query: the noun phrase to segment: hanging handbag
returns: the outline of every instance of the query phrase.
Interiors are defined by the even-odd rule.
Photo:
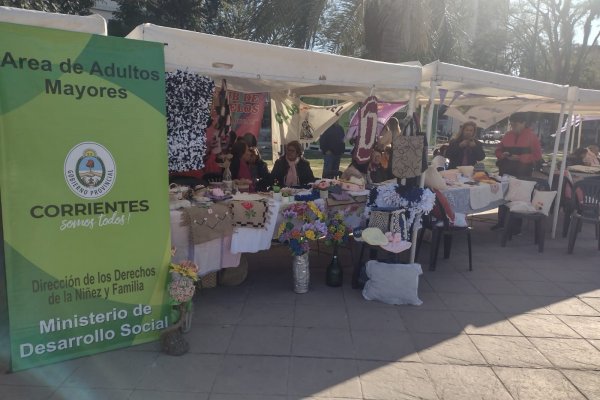
[[[402,233],[406,225],[405,210],[401,209],[397,210],[391,212],[390,221],[390,232],[395,233]]]
[[[392,142],[392,172],[394,176],[401,179],[408,178],[412,178],[421,175],[423,163],[423,153],[425,140],[424,136],[418,134],[418,126],[415,122],[414,117],[410,116],[403,120],[401,127],[402,134],[394,136]]]
[[[372,210],[369,215],[369,220],[368,227],[378,228],[384,233],[390,231],[390,221],[391,211],[374,211]]]

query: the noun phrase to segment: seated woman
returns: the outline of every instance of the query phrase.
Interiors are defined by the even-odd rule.
[[[583,164],[589,166],[600,166],[600,161],[599,154],[600,148],[597,144],[592,144],[587,147],[587,152],[585,156],[583,158]]]
[[[316,181],[309,162],[302,157],[303,152],[301,144],[297,141],[292,141],[286,145],[285,154],[276,160],[271,175],[271,181],[277,183],[281,186],[304,186]]]
[[[244,180],[248,181],[249,186],[252,179],[252,175],[248,163],[250,159],[251,154],[245,141],[241,140],[237,140],[232,147],[232,153],[233,157],[231,161],[230,170],[232,179],[237,180]],[[253,187],[250,187],[250,191],[252,191]]]
[[[265,191],[268,187],[272,185],[268,168],[267,164],[261,157],[259,151],[257,147],[249,147],[248,150],[250,154],[248,163],[250,170],[253,182],[257,191]]]
[[[585,164],[584,160],[588,152],[588,149],[584,147],[580,147],[573,151],[573,153],[569,154],[567,157],[567,166],[578,165],[585,165]]]
[[[445,154],[449,161],[448,169],[453,169],[459,166],[466,165],[470,165],[474,166],[476,163],[485,159],[485,153],[481,142],[475,139],[476,129],[476,123],[469,121],[463,124],[459,132],[450,142]]]

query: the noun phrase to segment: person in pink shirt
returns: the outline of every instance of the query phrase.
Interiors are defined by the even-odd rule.
[[[531,177],[535,163],[542,159],[542,154],[540,142],[537,136],[527,125],[527,117],[525,113],[513,113],[509,119],[510,125],[512,129],[504,135],[501,141],[497,146],[495,153],[498,160],[496,164],[499,168],[500,175],[508,174],[520,178]]]
[[[541,144],[537,136],[527,125],[527,117],[525,113],[514,113],[509,118],[509,122],[512,129],[504,135],[501,141],[497,146],[495,153],[498,160],[496,164],[499,168],[500,175],[508,174],[520,178],[530,178],[533,172],[535,163],[542,158]],[[505,206],[498,207],[498,223],[490,228],[493,230],[503,229],[508,208]],[[515,235],[520,233],[522,220],[519,219],[514,222],[513,226],[509,227]]]

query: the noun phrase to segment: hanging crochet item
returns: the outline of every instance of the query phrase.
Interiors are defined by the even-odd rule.
[[[166,72],[165,82],[166,86],[168,153],[168,165],[170,171],[183,171],[198,170],[204,168],[204,157],[206,153],[206,129],[209,124],[210,116],[210,109],[214,88],[214,83],[211,79],[185,71]]]
[[[227,83],[225,79],[223,79],[215,107],[217,118],[215,125],[217,141],[215,140],[213,151],[216,155],[227,149],[230,143],[230,137],[229,135],[231,127],[231,112],[228,99],[227,88]]]
[[[369,96],[366,100],[362,107],[358,111],[359,120],[358,133],[353,152],[353,160],[359,164],[365,164],[369,162],[377,134],[377,98],[374,96]]]

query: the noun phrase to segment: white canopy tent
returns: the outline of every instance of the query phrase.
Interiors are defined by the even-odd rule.
[[[565,103],[567,99],[568,86],[560,85],[486,71],[436,61],[423,66],[421,90],[421,99],[429,98],[431,104],[440,102],[440,94],[448,99],[445,104],[453,103],[447,114],[462,115],[462,121],[471,120],[483,127],[491,125],[505,118],[511,113],[529,103],[540,104],[551,102]],[[433,109],[431,106],[428,117],[428,140],[431,136],[431,123],[433,115]]]
[[[0,22],[5,22],[18,24],[29,25],[72,31],[95,34],[107,36],[107,25],[106,21],[102,16],[95,14],[87,16],[68,15],[64,14],[50,13],[32,10],[0,6]]]
[[[161,42],[165,43],[165,53],[166,71],[172,71],[178,69],[187,70],[212,77],[215,81],[226,77],[229,88],[243,92],[258,92],[289,91],[297,95],[335,98],[347,100],[362,101],[371,94],[376,95],[381,101],[394,101],[409,100],[411,91],[417,90],[421,80],[421,67],[386,63],[298,49],[278,46],[194,32],[148,24],[143,24],[134,29],[126,38]]]

